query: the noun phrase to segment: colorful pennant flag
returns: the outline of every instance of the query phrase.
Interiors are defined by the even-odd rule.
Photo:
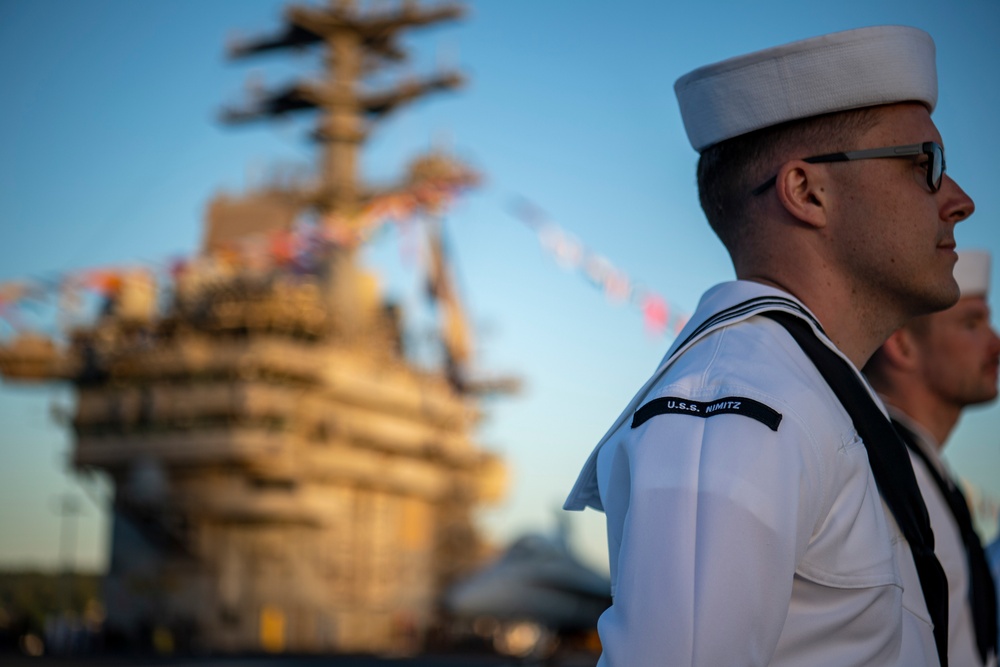
[[[539,208],[525,199],[518,199],[511,204],[511,211],[514,216],[536,232],[540,244],[561,268],[577,271],[596,288],[601,290],[607,299],[615,303],[627,302],[641,310],[647,330],[652,334],[676,336],[683,328],[688,318],[675,309],[670,307],[664,298],[633,281],[626,273],[613,265],[607,258],[590,250],[576,237],[549,220]]]

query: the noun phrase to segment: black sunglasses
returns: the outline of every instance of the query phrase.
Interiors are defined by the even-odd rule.
[[[943,147],[935,142],[925,142],[923,143],[834,153],[805,158],[804,161],[810,163],[823,163],[885,158],[902,158],[920,155],[926,155],[928,159],[926,172],[927,184],[931,192],[936,192],[940,189],[946,168]],[[776,184],[776,175],[753,190],[751,194],[757,196]]]

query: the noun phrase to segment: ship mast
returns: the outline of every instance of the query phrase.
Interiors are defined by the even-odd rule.
[[[405,62],[409,58],[399,43],[399,35],[405,30],[461,18],[465,9],[457,3],[442,3],[430,8],[408,1],[389,9],[363,9],[353,0],[332,0],[325,6],[293,6],[286,10],[284,31],[274,35],[246,40],[230,47],[230,57],[240,59],[267,52],[319,45],[325,50],[325,77],[319,80],[302,80],[261,94],[245,106],[224,108],[221,119],[231,124],[282,116],[306,110],[318,110],[321,114],[312,136],[322,147],[317,183],[293,195],[305,206],[317,211],[322,219],[346,226],[348,232],[357,232],[355,214],[373,192],[358,176],[359,152],[374,126],[391,112],[430,93],[459,87],[464,79],[456,71],[442,71],[418,80],[404,80],[387,89],[375,90],[365,88],[365,80],[383,68]],[[351,338],[361,334],[366,328],[363,311],[358,302],[356,249],[350,245],[333,248],[327,260],[324,287],[334,333]]]

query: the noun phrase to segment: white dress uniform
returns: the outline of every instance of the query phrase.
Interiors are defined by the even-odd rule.
[[[926,506],[935,538],[935,552],[948,577],[949,620],[948,643],[949,667],[980,667],[984,664],[980,657],[976,642],[972,613],[968,598],[969,576],[968,559],[959,528],[945,498],[924,462],[917,454],[910,452],[910,458],[918,484]],[[918,423],[901,411],[889,405],[889,413],[914,435],[915,442],[933,463],[939,475],[953,485],[954,476],[939,455],[939,449],[932,435]],[[996,656],[992,656],[986,666],[996,667]],[[919,579],[908,583],[904,577],[904,582],[919,588]]]
[[[655,374],[640,391],[592,453],[566,503],[566,510],[593,507],[607,514],[613,604],[599,620],[603,666],[638,667],[649,665],[808,665],[812,667],[862,665],[939,665],[931,625],[919,585],[903,594],[904,572],[917,576],[908,545],[881,502],[865,450],[849,416],[810,360],[780,324],[757,314],[764,310],[783,310],[813,321],[803,304],[781,290],[741,280],[718,285],[704,295],[697,310]]]

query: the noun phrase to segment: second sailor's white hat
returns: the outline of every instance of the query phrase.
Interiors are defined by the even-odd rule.
[[[877,26],[833,33],[759,51],[699,68],[681,77],[674,85],[688,139],[698,152],[727,139],[786,122],[834,112],[906,101],[918,101],[933,110],[938,99],[934,41],[925,31],[906,26]]]

